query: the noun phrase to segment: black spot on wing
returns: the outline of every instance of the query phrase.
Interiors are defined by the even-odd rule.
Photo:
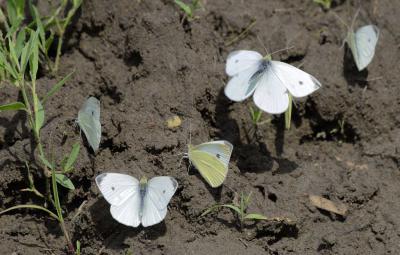
[[[99,185],[100,184],[103,182],[103,181],[107,174],[101,174],[103,175],[99,175],[96,179]]]

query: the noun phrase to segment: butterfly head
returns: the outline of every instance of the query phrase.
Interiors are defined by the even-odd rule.
[[[266,54],[268,55],[264,56],[262,60],[265,61],[271,61],[272,59],[272,58],[271,54]]]
[[[147,185],[148,181],[147,177],[143,176],[140,178],[140,179],[139,183],[140,187],[145,187]]]

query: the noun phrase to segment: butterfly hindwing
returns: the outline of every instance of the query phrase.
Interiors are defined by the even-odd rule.
[[[131,195],[131,196],[127,198],[125,202],[120,205],[111,205],[110,210],[112,217],[120,223],[128,226],[137,227],[139,226],[141,222],[140,218],[141,202],[140,193],[136,192]]]
[[[289,99],[287,91],[282,81],[275,72],[270,69],[270,70],[265,73],[260,79],[259,83],[261,83],[257,88],[254,94],[253,99],[256,106],[262,110],[272,114],[279,114],[284,112],[287,110],[289,103]]]
[[[152,178],[148,183],[145,196],[143,200],[143,211],[141,220],[144,227],[150,226],[158,223],[162,221],[165,217],[167,213],[167,207],[178,186],[177,182],[174,178],[167,176],[160,176]]]

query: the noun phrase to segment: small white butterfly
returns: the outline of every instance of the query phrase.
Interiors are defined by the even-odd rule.
[[[148,181],[146,177],[142,177],[139,182],[136,178],[128,175],[116,173],[103,173],[96,177],[96,183],[107,202],[111,204],[110,212],[113,218],[122,224],[133,227],[137,227],[141,224],[145,227],[157,224],[163,220],[167,213],[167,207],[178,186],[177,182],[174,178],[167,176],[154,177]]]
[[[86,137],[89,144],[94,151],[98,150],[101,139],[101,134],[100,111],[100,101],[93,97],[89,97],[85,102],[81,108],[78,113],[78,117],[77,121],[81,129],[84,133]]]
[[[347,42],[352,53],[354,60],[359,71],[360,71],[366,68],[372,60],[374,56],[377,43],[379,36],[379,30],[377,26],[371,25],[367,25],[360,28],[354,33],[353,28],[355,17],[351,25],[348,29],[348,33],[345,41]]]
[[[253,99],[258,108],[266,112],[273,114],[279,114],[284,112],[288,109],[289,103],[289,93],[296,98],[305,97],[321,87],[320,83],[317,79],[305,72],[297,68],[285,63],[277,61],[272,61],[269,56],[264,57],[256,51],[241,50],[232,52],[228,56],[226,66],[226,72],[231,78],[225,88],[225,95],[230,99],[237,102],[243,101],[254,93]]]

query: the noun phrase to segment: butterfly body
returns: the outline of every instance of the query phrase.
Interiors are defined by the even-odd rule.
[[[197,145],[188,144],[188,151],[187,156],[190,161],[199,172],[209,185],[214,188],[221,186],[226,178],[228,171],[229,162],[233,148],[232,144],[226,141],[221,140],[219,141],[215,141],[204,143]]]
[[[105,173],[96,177],[96,183],[104,197],[111,205],[110,210],[112,217],[119,222],[128,226],[137,227],[141,224],[145,227],[157,224],[163,220],[167,213],[167,207],[170,200],[174,194],[178,186],[177,182],[174,178],[167,176],[162,176],[154,177],[148,181],[146,177],[142,177],[139,181],[135,178],[128,175],[115,173]]]

